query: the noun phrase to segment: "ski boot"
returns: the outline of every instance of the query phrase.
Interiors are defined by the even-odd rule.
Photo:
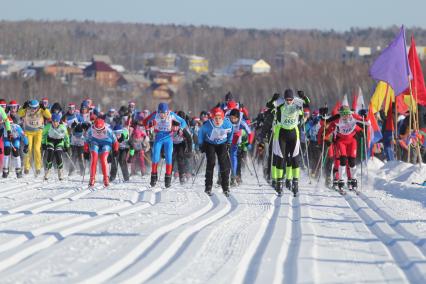
[[[210,185],[206,185],[205,189],[205,193],[209,196],[212,196],[212,186]]]
[[[88,186],[91,187],[93,187],[95,184],[95,176],[90,176],[89,182]]]
[[[345,184],[343,180],[339,180],[338,183],[338,192],[343,195],[345,194],[344,187]]]
[[[3,168],[3,172],[2,176],[3,178],[7,178],[9,173],[9,169],[7,168]]]
[[[109,185],[109,177],[108,176],[104,176],[103,183],[104,183],[104,187],[108,187]]]
[[[234,176],[231,177],[230,186],[232,187],[236,186],[236,180]]]
[[[270,183],[273,189],[274,188],[275,189],[276,184],[276,180],[274,179],[272,179]]]
[[[351,190],[356,190],[357,188],[357,180],[355,179],[352,179],[348,180],[348,189]]]
[[[171,187],[171,181],[172,177],[171,175],[167,175],[166,173],[165,178],[165,187],[167,188]]]
[[[59,181],[62,181],[63,179],[63,169],[58,169],[58,177]]]
[[[42,170],[38,169],[35,171],[35,175],[36,177],[40,175],[41,171]]]
[[[276,180],[275,184],[275,188],[274,188],[278,195],[279,196],[283,195],[282,194],[283,180],[281,179],[277,180]]]
[[[224,187],[223,190],[224,195],[227,197],[229,197],[230,196],[230,192],[228,187]]]
[[[290,191],[292,191],[292,180],[288,179],[286,179],[285,184],[286,188]]]
[[[237,175],[235,178],[237,185],[239,185],[243,182],[242,181],[241,177]]]
[[[22,176],[22,169],[21,168],[16,168],[15,170],[17,179],[18,178],[22,178],[23,174]]]
[[[184,175],[180,175],[179,177],[179,181],[181,185],[184,185],[186,181],[186,180]]]
[[[50,174],[50,169],[46,169],[45,172],[44,176],[44,180],[47,181],[48,180],[49,172]]]
[[[29,174],[29,170],[28,169],[24,169],[24,174],[27,175]]]
[[[292,182],[292,190],[294,197],[296,197],[298,192],[298,179],[293,179]]]
[[[153,187],[155,186],[158,180],[158,178],[157,173],[153,173],[152,175],[151,173],[151,177],[150,186]]]
[[[335,179],[333,179],[332,185],[332,189],[337,191],[339,187],[339,180]]]

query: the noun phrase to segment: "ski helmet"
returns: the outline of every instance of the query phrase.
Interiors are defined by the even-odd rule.
[[[160,103],[158,106],[158,112],[163,113],[167,112],[169,110],[168,108],[168,104],[166,103]]]
[[[61,118],[61,115],[58,113],[53,113],[51,117],[52,122],[60,122]]]
[[[0,100],[0,106],[4,108],[6,108],[7,104],[5,100]]]
[[[96,118],[94,122],[94,129],[98,131],[105,129],[105,124],[104,120],[100,118]]]
[[[34,99],[32,100],[30,100],[29,105],[30,108],[37,108],[39,107],[39,103],[38,100]]]
[[[217,116],[221,116],[223,120],[224,116],[224,113],[222,109],[218,107],[215,108],[214,107],[211,111],[211,113],[213,117]]]
[[[9,102],[9,106],[18,106],[18,104],[16,100],[12,100]]]

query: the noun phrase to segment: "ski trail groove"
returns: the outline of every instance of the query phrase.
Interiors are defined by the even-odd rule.
[[[354,198],[354,196],[348,194],[343,197],[368,228],[386,247],[394,259],[396,263],[401,269],[408,281],[412,283],[424,283],[426,280],[426,261],[424,256],[418,247],[395,231],[388,223],[376,213],[360,198]],[[364,203],[365,205],[359,204]]]
[[[63,240],[67,237],[80,231],[91,227],[99,225],[121,216],[125,216],[149,207],[155,204],[156,196],[162,193],[158,192],[150,196],[150,200],[142,206],[138,206],[138,209],[130,208],[134,204],[126,204],[100,210],[96,216],[87,216],[84,221],[80,218],[76,220],[77,217],[72,217],[57,224],[51,225],[54,227],[65,228],[56,232],[45,232],[52,226],[43,227],[35,230],[35,232],[30,232],[25,236],[21,236],[9,244],[12,248],[6,248],[4,252],[0,254],[0,272],[17,264],[26,258]],[[26,237],[25,243],[21,247],[16,247],[23,240],[22,237]],[[97,186],[95,190],[104,188],[102,186]],[[79,223],[75,225],[71,225],[66,223],[75,224],[75,220]],[[74,219],[71,222],[70,219]]]
[[[386,212],[379,207],[374,201],[363,193],[360,193],[359,196],[365,203],[368,207],[372,209],[378,215],[390,226],[399,234],[409,240],[415,245],[419,248],[425,258],[426,256],[426,237],[419,237],[421,234],[417,232],[413,232],[409,229],[406,228]]]
[[[226,214],[230,211],[231,207],[230,202],[220,202],[216,196],[213,196],[206,205],[194,212],[188,215],[178,219],[170,223],[161,226],[151,233],[143,240],[130,252],[110,265],[109,267],[104,267],[93,275],[92,276],[81,281],[78,283],[100,283],[110,279],[116,276],[134,265],[142,258],[146,251],[150,250],[152,246],[156,244],[158,240],[162,239],[165,235],[179,227],[194,220],[201,217],[202,220],[197,224],[203,223],[213,218],[217,219]],[[166,260],[172,256],[169,251],[168,254],[163,253],[163,257],[157,261],[161,263],[168,261]],[[151,277],[157,269],[151,265]]]

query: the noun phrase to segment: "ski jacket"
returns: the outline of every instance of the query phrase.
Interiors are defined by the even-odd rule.
[[[155,142],[166,138],[167,137],[171,137],[172,129],[172,121],[174,120],[180,123],[180,127],[184,128],[187,127],[186,121],[182,118],[173,112],[169,111],[165,119],[160,119],[160,114],[156,112],[154,112],[144,119],[143,123],[144,125],[149,127],[153,127],[156,134],[155,138]]]
[[[50,123],[49,123],[44,127],[42,135],[42,144],[46,145],[50,142],[56,141],[60,141],[59,145],[63,146],[63,147],[67,148],[70,146],[70,142],[68,132],[66,126],[63,124],[58,124],[60,125],[56,128]]]
[[[22,119],[23,117],[23,125],[24,131],[29,131],[33,132],[41,130],[43,130],[44,126],[44,120],[47,119],[51,119],[51,114],[48,108],[44,109],[39,108],[35,113],[31,113],[31,111],[27,111],[27,109],[22,108],[18,110],[18,114]]]
[[[217,145],[227,143],[231,145],[233,136],[233,128],[232,124],[229,119],[225,118],[221,126],[215,126],[212,118],[207,121],[203,125],[198,132],[198,145],[202,145],[205,142]]]

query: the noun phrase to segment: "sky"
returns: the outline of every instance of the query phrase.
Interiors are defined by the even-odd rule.
[[[352,27],[364,28],[369,27],[380,27],[384,28],[394,25],[401,26],[426,28],[426,0],[277,0],[148,0],[5,0],[0,0],[0,20],[23,20],[27,19],[44,20],[86,20],[116,22],[129,22],[165,24],[200,25],[243,28],[269,29],[273,28],[286,29],[312,29],[344,31],[348,30]]]

